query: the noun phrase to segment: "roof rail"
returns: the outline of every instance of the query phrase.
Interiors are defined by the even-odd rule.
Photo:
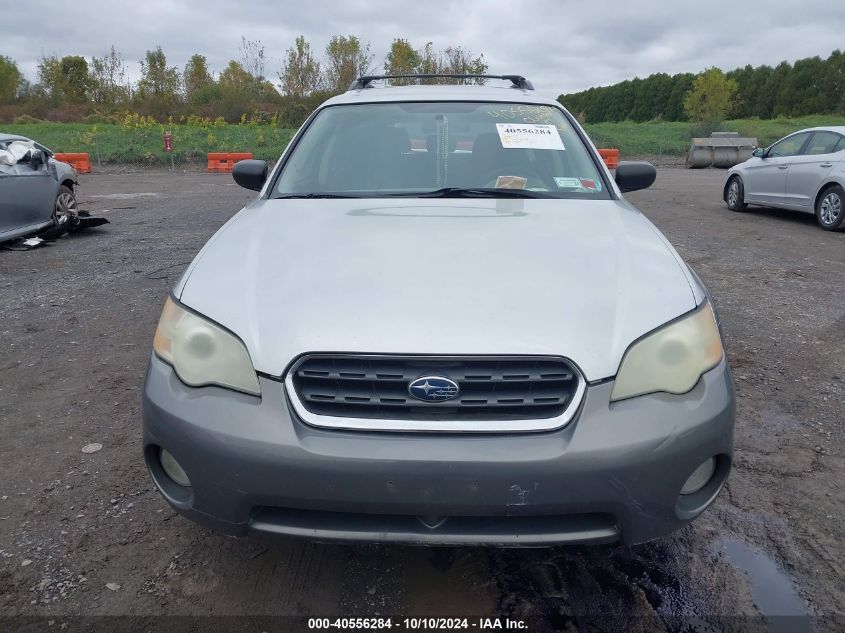
[[[348,90],[355,90],[373,87],[369,84],[377,80],[402,79],[430,79],[437,78],[460,79],[497,79],[511,81],[512,87],[527,90],[534,90],[532,83],[523,76],[517,75],[455,74],[403,74],[399,75],[367,75],[359,77],[352,82]]]

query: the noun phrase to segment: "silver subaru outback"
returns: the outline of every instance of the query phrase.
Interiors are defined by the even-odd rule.
[[[299,130],[270,174],[262,160],[236,163],[234,180],[260,193],[206,243],[167,299],[157,329],[143,393],[144,459],[165,500],[186,517],[231,535],[265,532],[323,540],[520,546],[647,541],[679,529],[702,513],[722,489],[731,466],[735,398],[713,302],[705,287],[660,233],[622,194],[651,185],[657,173],[651,164],[621,162],[613,175],[574,118],[555,101],[538,96],[521,76],[497,76],[505,85],[381,85],[385,77],[364,77],[317,109]]]

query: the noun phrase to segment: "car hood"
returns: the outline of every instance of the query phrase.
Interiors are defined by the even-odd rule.
[[[426,354],[537,354],[565,356],[576,363],[589,381],[614,376],[628,344],[642,335],[695,307],[695,298],[684,268],[673,249],[646,218],[623,201],[524,199],[381,199],[257,200],[228,222],[202,250],[176,287],[175,295],[186,305],[231,330],[244,341],[257,371],[279,377],[295,356],[315,351]]]

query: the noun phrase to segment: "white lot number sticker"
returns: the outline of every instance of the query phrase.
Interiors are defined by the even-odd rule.
[[[497,123],[496,126],[503,148],[565,150],[564,145],[555,125],[527,124],[507,124]]]

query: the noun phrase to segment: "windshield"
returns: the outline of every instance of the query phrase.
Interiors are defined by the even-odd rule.
[[[455,193],[500,196],[578,198],[610,198],[601,177],[583,142],[563,113],[553,106],[510,103],[421,102],[344,105],[328,107],[319,112],[305,131],[283,168],[274,188],[273,196],[410,196]]]

